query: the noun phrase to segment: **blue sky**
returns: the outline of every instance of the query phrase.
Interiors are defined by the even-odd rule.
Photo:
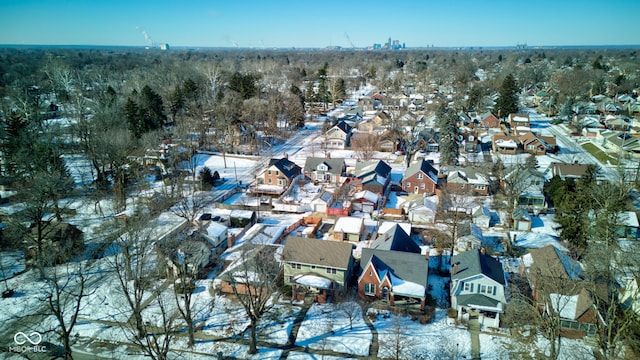
[[[345,32],[357,48],[385,42],[390,37],[405,43],[408,47],[429,46],[512,46],[523,42],[533,46],[564,45],[640,45],[638,22],[640,1],[546,0],[527,1],[499,0],[472,0],[395,2],[391,1],[298,1],[186,0],[180,1],[152,0],[0,0],[0,44],[107,45],[146,46],[142,28],[156,42],[179,46],[188,46],[297,47],[351,46]]]

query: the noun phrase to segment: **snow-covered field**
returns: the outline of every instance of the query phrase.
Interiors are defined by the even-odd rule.
[[[297,335],[296,345],[307,347],[312,349],[323,350],[328,349],[349,354],[365,356],[369,354],[369,349],[372,338],[372,333],[362,318],[361,311],[358,312],[351,326],[347,315],[337,308],[336,304],[313,304],[307,313],[303,322]]]

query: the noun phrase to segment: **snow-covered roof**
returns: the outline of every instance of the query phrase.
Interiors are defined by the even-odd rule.
[[[392,283],[392,290],[395,295],[400,295],[418,297],[423,297],[425,293],[425,286],[421,285],[411,282],[403,280],[394,275],[393,272],[388,272]]]
[[[517,148],[517,144],[515,140],[511,139],[507,140],[500,139],[496,141],[496,145],[501,147],[516,148]]]
[[[380,197],[376,194],[368,190],[362,190],[364,191],[356,192],[353,197],[355,199],[364,199],[368,201],[373,203],[377,203],[379,198]]]
[[[320,276],[307,274],[308,275],[302,275],[292,278],[294,282],[300,285],[312,287],[320,289],[330,289],[332,282],[331,280]]]
[[[404,230],[407,234],[411,234],[411,224],[409,223],[402,223],[391,221],[385,221],[380,224],[377,233],[381,234],[385,233],[390,230],[393,226],[397,225]]]
[[[224,225],[214,221],[211,221],[208,227],[207,228],[207,234],[212,237],[217,238],[221,236],[228,228]]]
[[[341,217],[337,219],[334,228],[334,232],[355,233],[360,233],[364,222],[363,218],[349,217]]]

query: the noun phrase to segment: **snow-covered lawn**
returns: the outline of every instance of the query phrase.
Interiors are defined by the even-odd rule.
[[[307,313],[305,318],[301,325],[297,335],[296,345],[308,347],[308,348],[321,350],[326,349],[356,355],[365,356],[369,354],[369,348],[373,337],[371,332],[362,318],[360,311],[353,321],[353,328],[351,329],[348,317],[345,313],[337,309],[336,304],[313,304]]]

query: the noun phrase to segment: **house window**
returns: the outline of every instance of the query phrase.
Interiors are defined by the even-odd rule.
[[[425,185],[426,184],[422,183],[421,182],[420,189],[424,189],[423,190],[425,189]]]
[[[334,268],[326,268],[326,272],[329,274],[336,274],[337,272],[338,271]]]
[[[268,178],[268,183],[272,183],[272,179],[270,178]]]
[[[375,292],[376,286],[375,284],[365,283],[364,286],[364,291],[365,295],[371,296],[375,296]]]
[[[273,174],[272,173],[271,169],[270,171],[269,169],[267,173],[269,174],[267,175],[269,175]]]
[[[422,173],[418,173],[416,176],[416,177],[418,180],[422,180],[423,179],[423,175]]]
[[[301,264],[297,263],[292,263],[291,266],[294,269],[301,269]]]
[[[474,292],[473,291],[473,287],[474,289],[473,283],[464,283],[464,291]]]
[[[481,184],[476,184],[475,187],[476,190],[485,190],[486,186]]]
[[[407,182],[406,184],[406,188],[408,189],[411,188],[411,182]]]
[[[480,288],[479,292],[482,293],[486,293],[487,287],[486,285],[481,285]]]
[[[527,148],[529,150],[533,150],[535,149],[535,145],[528,145]]]
[[[282,179],[279,179],[278,181],[278,185],[280,186],[284,186],[286,185],[286,181]]]
[[[279,172],[277,169],[275,172],[276,177],[277,176],[279,176]]]
[[[316,266],[314,265],[312,265],[310,266],[312,270],[316,269]]]

